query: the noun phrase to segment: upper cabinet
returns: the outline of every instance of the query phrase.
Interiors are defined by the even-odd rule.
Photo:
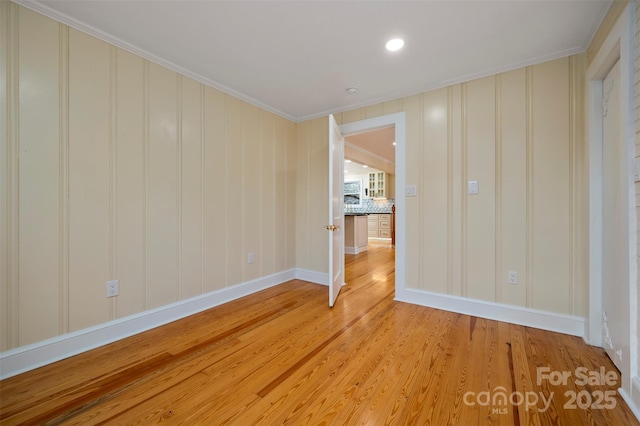
[[[369,197],[374,198],[393,198],[394,196],[393,191],[395,183],[392,175],[379,171],[368,174],[368,181],[367,192]]]

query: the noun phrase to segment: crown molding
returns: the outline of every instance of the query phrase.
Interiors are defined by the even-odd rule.
[[[297,118],[262,102],[246,95],[222,84],[185,68],[103,31],[60,12],[53,9],[39,1],[35,0],[9,0],[14,3],[41,14],[69,26],[70,27],[113,45],[133,54],[185,76],[257,107],[293,122],[299,122]]]

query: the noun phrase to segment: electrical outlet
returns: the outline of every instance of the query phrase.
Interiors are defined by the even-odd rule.
[[[508,271],[508,283],[511,284],[517,284],[518,282],[518,273],[515,271]]]
[[[119,281],[117,280],[113,280],[111,281],[107,281],[106,286],[106,297],[111,298],[109,297],[114,297],[119,295]]]
[[[253,252],[249,252],[248,255],[247,260],[249,264],[253,263],[254,261],[254,254]]]

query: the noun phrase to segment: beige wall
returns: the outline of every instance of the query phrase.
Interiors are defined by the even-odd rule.
[[[295,264],[295,124],[224,94],[17,5],[2,1],[0,7],[2,89],[1,140],[1,306],[0,351],[10,349],[293,268]],[[105,282],[111,279],[120,279],[120,296],[106,299]],[[246,262],[248,251],[256,253],[253,265]]]
[[[335,118],[341,124],[401,111],[405,111],[407,124],[406,183],[418,185],[418,198],[407,198],[406,287],[586,317],[587,292],[585,274],[585,204],[582,162],[584,153],[583,120],[582,113],[585,58],[582,54],[516,70],[418,95],[339,114]],[[319,168],[316,164],[326,164],[326,119],[298,124],[298,168],[314,165],[305,177],[298,176],[298,231],[305,236],[298,239],[298,247],[308,248],[296,258],[299,267],[326,272],[326,235],[322,230],[326,208],[326,167]],[[466,180],[480,180],[480,195],[466,196]],[[506,284],[509,269],[519,273],[519,285]]]
[[[635,20],[636,24],[635,43],[635,51],[636,55],[635,60],[635,101],[636,115],[635,119],[636,139],[635,137],[636,147],[635,153],[636,157],[636,162],[640,161],[640,2],[635,1]],[[637,226],[638,238],[638,253],[640,253],[640,183],[636,181],[636,215],[638,222]],[[637,264],[640,271],[640,257],[637,258]],[[640,364],[640,350],[638,350],[638,361]],[[638,324],[637,330],[640,330],[640,322]],[[640,298],[637,302],[640,308]],[[638,321],[640,321],[640,314],[638,317]],[[637,296],[640,297],[640,291]]]

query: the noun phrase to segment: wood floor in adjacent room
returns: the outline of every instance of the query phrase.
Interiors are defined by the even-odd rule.
[[[372,244],[367,252],[347,258],[346,283],[333,310],[327,306],[328,288],[295,280],[156,329],[77,356],[0,382],[0,424],[151,424],[160,423],[256,425],[349,425],[354,424],[389,425],[639,425],[616,391],[620,384],[618,372],[601,349],[587,346],[580,338],[487,320],[393,301],[394,291],[393,249],[388,245]],[[595,373],[590,384],[581,385],[575,373],[580,366],[588,372],[608,372],[616,378],[615,385],[600,384]],[[548,379],[537,385],[537,367],[547,367],[550,372],[572,372],[565,384],[551,384]]]

